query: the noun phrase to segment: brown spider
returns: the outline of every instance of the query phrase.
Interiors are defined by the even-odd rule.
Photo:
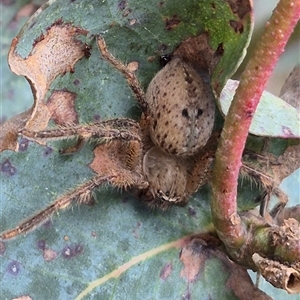
[[[62,196],[46,208],[24,221],[15,228],[4,232],[0,235],[0,239],[5,240],[13,238],[20,234],[29,232],[49,219],[54,212],[68,207],[75,202],[82,203],[90,203],[92,191],[104,183],[108,183],[118,188],[129,189],[143,201],[150,206],[165,209],[172,205],[185,205],[190,195],[194,193],[200,186],[207,182],[216,147],[217,134],[211,135],[214,123],[215,111],[214,97],[209,83],[204,81],[190,65],[175,57],[153,78],[145,95],[141,88],[135,74],[108,52],[103,37],[98,37],[98,45],[103,56],[107,60],[124,75],[136,97],[143,112],[140,122],[129,119],[116,119],[85,125],[76,125],[36,132],[29,131],[25,129],[21,130],[20,134],[43,145],[45,140],[64,138],[77,137],[78,141],[75,146],[61,150],[61,154],[70,154],[77,151],[87,140],[94,139],[102,142],[94,149],[95,159],[89,166],[98,174],[90,180]]]
[[[78,125],[62,127],[38,132],[34,132],[23,129],[20,134],[34,141],[45,144],[44,140],[78,137],[78,142],[74,146],[60,151],[61,154],[71,154],[79,150],[86,140],[95,139],[98,143],[94,150],[95,157],[90,167],[97,173],[92,179],[82,184],[75,189],[61,196],[46,208],[30,217],[14,228],[1,233],[0,240],[6,240],[28,232],[39,226],[50,218],[54,212],[68,207],[74,203],[90,203],[93,190],[103,184],[108,183],[118,188],[129,189],[140,199],[151,207],[166,209],[172,205],[185,205],[192,194],[201,186],[209,181],[212,163],[217,146],[218,132],[212,133],[215,115],[215,102],[211,87],[208,81],[203,79],[185,60],[176,56],[152,79],[145,94],[141,88],[135,74],[119,61],[107,50],[103,37],[98,37],[98,45],[103,57],[124,75],[137,99],[142,110],[142,116],[139,122],[129,119],[116,119],[85,125]],[[271,177],[253,170],[250,164],[244,166],[243,171],[260,181],[267,190],[273,189],[274,181]],[[275,187],[275,192],[282,193],[279,189]],[[279,207],[284,207],[286,201]]]

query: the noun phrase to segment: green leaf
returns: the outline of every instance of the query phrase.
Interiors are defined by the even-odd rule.
[[[204,187],[191,198],[189,204],[183,208],[175,207],[166,212],[149,210],[130,194],[107,187],[101,187],[96,193],[96,204],[92,206],[83,206],[60,212],[49,221],[29,234],[4,243],[0,242],[1,278],[1,295],[5,300],[27,295],[34,299],[74,299],[82,293],[89,299],[174,299],[181,298],[208,299],[235,299],[234,290],[226,285],[231,274],[222,260],[212,251],[212,258],[207,260],[193,283],[181,276],[183,265],[178,256],[186,237],[211,230],[211,224],[208,186]],[[75,72],[57,78],[52,84],[49,92],[66,89],[76,95],[76,108],[81,124],[95,120],[120,117],[139,118],[140,112],[131,91],[123,77],[118,71],[102,58],[95,41],[94,35],[100,34],[104,37],[110,51],[124,63],[139,61],[138,77],[144,89],[159,68],[159,55],[170,53],[186,38],[196,36],[205,31],[209,33],[211,46],[215,51],[221,43],[224,51],[212,77],[212,83],[216,94],[220,93],[222,87],[237,67],[238,62],[242,57],[251,32],[250,14],[246,14],[242,20],[232,12],[226,1],[148,1],[141,5],[140,1],[58,1],[51,1],[25,25],[19,35],[18,53],[24,58],[31,52],[33,43],[50,26],[58,19],[89,31],[88,37],[81,37],[91,48],[91,56],[80,60],[75,67]],[[19,139],[20,152],[5,151],[0,154],[1,172],[1,230],[14,227],[20,221],[47,206],[59,196],[91,178],[93,174],[87,165],[93,160],[92,145],[86,145],[80,152],[70,156],[60,156],[57,150],[67,145],[62,141],[43,146]],[[242,32],[234,30],[229,20],[239,21],[244,27]]]
[[[300,138],[300,118],[299,113],[296,108],[290,105],[286,102],[266,91],[265,91],[262,96],[251,124],[249,132],[255,135],[262,136],[288,138]],[[239,82],[229,79],[221,94],[220,101],[221,110],[224,115],[227,115],[229,108]]]

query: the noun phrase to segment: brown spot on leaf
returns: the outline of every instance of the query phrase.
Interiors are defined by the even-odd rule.
[[[96,122],[99,122],[101,119],[101,115],[100,114],[96,114],[93,116],[93,120]]]
[[[189,244],[183,248],[181,252],[180,259],[182,262],[184,266],[184,268],[181,272],[181,277],[185,277],[188,281],[192,283],[196,280],[201,268],[202,268],[205,262],[205,257],[203,249],[203,243],[199,238],[198,240],[194,240]]]
[[[180,259],[184,267],[181,272],[181,277],[185,277],[188,281],[188,282],[192,283],[196,281],[200,272],[205,265],[205,261],[210,258],[211,254],[219,243],[219,241],[213,237],[208,235],[201,235],[201,236],[193,238],[182,250],[180,255]]]
[[[155,60],[156,56],[152,55],[154,56],[151,56],[147,57],[147,61],[149,62],[153,62]]]
[[[84,52],[84,56],[85,58],[89,58],[91,55],[91,46],[90,46],[86,44],[85,43]]]
[[[43,257],[45,261],[51,261],[57,258],[58,254],[57,252],[51,249],[47,248],[45,248],[43,252]]]
[[[47,102],[47,107],[51,115],[51,119],[53,119],[55,123],[59,125],[63,125],[78,124],[78,117],[77,113],[75,109],[75,101],[77,96],[76,93],[71,92],[64,90],[57,90],[53,91]]]
[[[141,222],[137,222],[136,226],[133,231],[133,234],[136,239],[138,239],[140,235],[140,229],[142,225],[142,224]],[[125,202],[123,201],[122,201],[123,203]]]
[[[167,263],[163,266],[163,267],[160,273],[160,277],[162,280],[166,280],[171,274],[173,267],[171,262]]]
[[[52,222],[53,221],[49,220],[45,222],[45,224],[44,222],[42,226],[47,229],[51,228],[52,224]]]
[[[178,26],[178,23],[179,25],[181,21],[179,19],[177,15],[173,15],[173,17],[171,18],[166,18],[165,21],[165,26],[166,30],[170,31],[171,30],[172,30]]]
[[[243,24],[240,22],[234,20],[230,20],[229,22],[231,27],[233,28],[236,33],[238,33],[242,34],[244,29]]]
[[[127,17],[132,11],[132,9],[128,8],[129,9],[125,9],[122,14],[123,17]]]

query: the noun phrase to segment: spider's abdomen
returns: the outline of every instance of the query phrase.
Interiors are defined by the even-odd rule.
[[[150,136],[155,145],[159,147],[168,153],[180,156],[187,156],[195,154],[199,149],[205,145],[211,134],[214,125],[215,109],[214,97],[209,82],[205,82],[194,69],[179,58],[173,58],[161,71],[157,73],[150,83],[146,94],[146,98],[149,108],[148,112],[150,120]]]

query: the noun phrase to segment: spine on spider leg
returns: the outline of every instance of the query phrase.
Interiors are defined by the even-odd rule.
[[[0,235],[0,240],[7,240],[12,239],[18,236],[18,235],[28,233],[47,221],[54,213],[60,210],[68,208],[73,202],[77,201],[80,203],[86,203],[90,201],[90,197],[91,191],[100,185],[104,182],[108,180],[108,177],[97,176],[81,185],[75,190],[68,193],[64,195],[59,198],[53,203],[46,208],[24,221],[16,227],[3,232]]]

